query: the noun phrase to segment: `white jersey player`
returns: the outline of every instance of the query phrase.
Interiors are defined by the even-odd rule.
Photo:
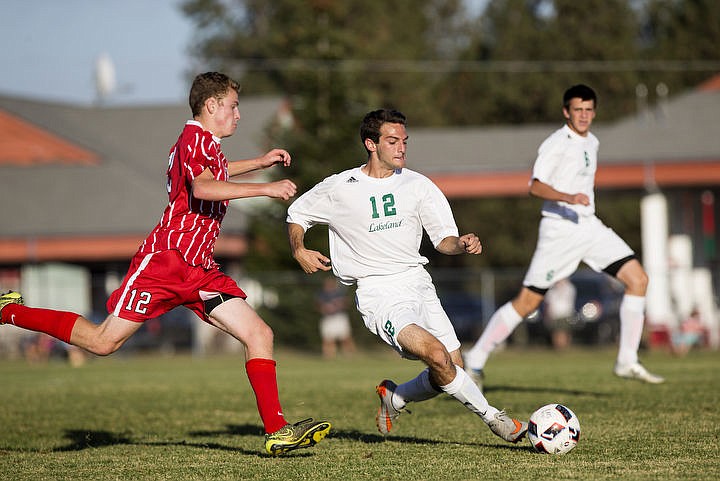
[[[481,253],[482,247],[477,236],[471,232],[460,237],[449,204],[440,190],[426,177],[405,167],[407,138],[404,115],[394,110],[377,110],[366,114],[360,129],[361,138],[368,155],[367,164],[328,177],[296,200],[288,210],[288,232],[293,255],[306,273],[331,270],[344,284],[356,284],[357,307],[368,329],[406,358],[422,360],[428,367],[415,378],[400,385],[385,379],[375,388],[381,402],[376,417],[378,430],[385,436],[392,430],[394,421],[409,402],[427,400],[445,391],[482,418],[494,433],[509,442],[517,442],[526,434],[527,424],[513,419],[489,404],[478,387],[463,369],[460,345],[453,327],[441,305],[431,279],[424,266],[428,261],[419,251],[424,229],[438,252],[450,255]],[[315,224],[326,224],[329,231],[330,258],[304,246],[305,232]]]
[[[563,108],[566,124],[547,138],[540,147],[533,169],[529,193],[544,200],[537,245],[521,289],[516,297],[502,306],[494,313],[480,338],[466,355],[465,362],[478,383],[483,377],[482,371],[491,352],[510,335],[523,319],[538,308],[545,294],[556,282],[573,274],[581,261],[596,271],[617,277],[625,286],[625,292],[620,308],[620,336],[618,353],[614,371],[619,377],[635,379],[650,383],[660,383],[664,381],[662,377],[650,373],[638,362],[638,352],[643,328],[645,299],[648,277],[631,248],[611,229],[595,216],[594,185],[599,140],[588,130],[595,116],[596,94],[589,86],[577,85],[566,90],[563,100]]]

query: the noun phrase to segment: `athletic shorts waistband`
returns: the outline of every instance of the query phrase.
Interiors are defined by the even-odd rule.
[[[416,277],[426,272],[425,267],[420,265],[410,267],[405,270],[398,273],[365,277],[357,280],[357,284],[358,288],[369,287],[392,284],[396,284],[406,279]]]

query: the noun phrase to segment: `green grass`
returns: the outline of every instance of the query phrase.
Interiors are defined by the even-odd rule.
[[[498,353],[488,365],[486,395],[492,404],[526,420],[537,406],[561,401],[576,412],[583,430],[578,448],[563,457],[535,454],[527,441],[512,446],[495,437],[482,421],[446,395],[411,406],[413,413],[399,417],[396,433],[384,440],[373,425],[378,402],[373,388],[385,376],[402,383],[421,370],[419,363],[403,360],[386,350],[329,363],[313,356],[281,351],[277,356],[281,400],[288,421],[311,417],[328,419],[335,425],[330,436],[316,447],[273,459],[263,454],[261,426],[241,358],[127,357],[121,355],[92,361],[77,370],[61,362],[33,366],[19,361],[0,361],[0,479],[107,479],[201,480],[222,479],[288,480],[299,479],[375,480],[556,479],[720,479],[719,443],[720,433],[720,352],[696,351],[681,359],[655,351],[642,356],[649,367],[669,380],[659,387],[617,379],[611,373],[614,349],[555,352],[543,350],[509,350]]]

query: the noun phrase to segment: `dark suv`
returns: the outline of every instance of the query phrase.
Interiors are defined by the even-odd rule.
[[[576,289],[575,314],[569,325],[572,334],[573,342],[581,344],[605,344],[615,342],[619,332],[619,310],[624,291],[623,284],[613,277],[587,269],[578,271],[569,278]],[[544,303],[538,310],[527,318],[529,333],[535,338],[542,336],[549,338],[550,333],[543,319]]]

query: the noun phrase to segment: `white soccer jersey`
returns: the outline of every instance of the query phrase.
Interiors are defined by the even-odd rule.
[[[447,236],[458,236],[458,230],[449,203],[439,188],[426,177],[409,169],[403,169],[386,178],[372,178],[363,173],[360,166],[328,177],[297,199],[288,209],[287,222],[301,225],[306,230],[316,224],[328,224],[330,255],[334,274],[345,284],[352,284],[363,278],[396,274],[429,262],[419,252],[424,228],[435,247]]]
[[[599,141],[590,131],[586,137],[580,136],[565,125],[549,136],[540,147],[533,171],[533,177],[551,186],[559,191],[571,194],[585,193],[590,201],[588,206],[546,200],[543,204],[542,213],[544,217],[540,224],[536,249],[522,285],[545,289],[549,288],[558,280],[567,277],[575,271],[581,261],[599,272],[612,263],[633,254],[632,249],[611,229],[595,216],[594,191],[594,178],[596,170]]]
[[[566,124],[548,137],[541,145],[538,150],[538,156],[533,167],[532,178],[549,185],[558,191],[570,194],[582,193],[588,196],[591,202],[587,206],[547,200],[543,203],[542,212],[543,216],[565,218],[577,222],[578,216],[583,217],[591,216],[595,214],[594,193],[594,179],[597,166],[597,157],[599,141],[590,131],[586,137],[581,136],[569,128]]]

